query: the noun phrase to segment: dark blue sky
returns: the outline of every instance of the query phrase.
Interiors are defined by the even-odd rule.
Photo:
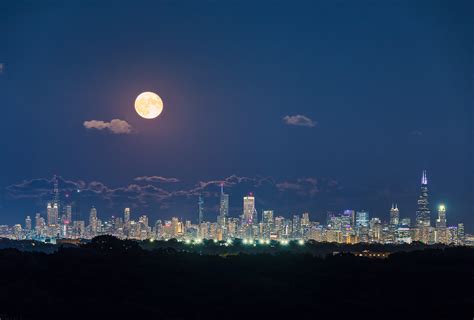
[[[194,216],[195,195],[203,190],[195,184],[201,181],[210,193],[207,201],[210,213],[217,201],[213,195],[219,188],[205,182],[222,180],[232,175],[250,178],[251,184],[230,183],[231,202],[237,215],[242,194],[253,190],[259,198],[258,176],[271,177],[273,187],[260,193],[259,209],[272,208],[282,215],[298,213],[306,207],[315,219],[321,220],[327,210],[366,209],[386,220],[391,202],[398,202],[402,216],[414,216],[421,171],[427,168],[430,181],[432,209],[442,202],[448,206],[448,222],[465,221],[470,232],[474,223],[473,184],[473,5],[471,1],[163,1],[97,2],[73,1],[3,1],[0,5],[0,62],[3,66],[0,76],[0,142],[2,151],[0,158],[0,224],[22,221],[25,215],[44,210],[42,201],[52,175],[57,174],[92,192],[86,205],[95,204],[103,217],[122,211],[122,206],[134,204],[136,214],[146,213],[155,218],[176,215],[187,217]],[[162,97],[165,105],[162,115],[153,121],[138,118],[133,107],[134,99],[141,91],[155,91]],[[83,128],[83,121],[122,119],[133,128],[129,135]],[[283,117],[302,115],[313,121],[314,126],[287,125]],[[181,185],[156,179],[133,180],[141,176],[158,176],[178,179]],[[317,179],[308,185],[303,178]]]

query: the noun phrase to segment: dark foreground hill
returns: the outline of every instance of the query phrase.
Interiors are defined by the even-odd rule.
[[[6,249],[0,250],[0,319],[261,319],[361,319],[447,319],[472,319],[474,315],[474,250],[467,248],[447,248],[393,253],[386,259],[370,259],[349,254],[321,257],[289,251],[271,254],[244,254],[221,256],[178,251],[163,247],[153,250],[145,250],[135,242],[118,240],[110,237],[102,237],[78,248],[62,248],[51,254]]]

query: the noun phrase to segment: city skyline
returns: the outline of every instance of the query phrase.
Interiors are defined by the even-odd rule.
[[[255,240],[262,242],[274,240],[284,241],[295,240],[301,241],[312,240],[323,242],[354,243],[364,242],[391,243],[409,243],[417,241],[427,244],[441,243],[448,244],[471,244],[473,236],[467,233],[463,222],[456,225],[447,225],[446,205],[440,204],[437,209],[437,217],[431,217],[427,171],[423,170],[421,180],[419,197],[417,202],[418,206],[414,219],[409,215],[401,215],[398,205],[393,203],[388,213],[388,221],[383,217],[372,215],[369,211],[360,209],[347,209],[342,212],[328,211],[324,222],[311,219],[309,212],[293,214],[288,217],[275,213],[272,208],[264,208],[259,211],[256,207],[256,198],[252,192],[244,196],[241,213],[236,217],[229,216],[229,201],[230,195],[224,192],[224,182],[219,182],[220,190],[219,212],[215,220],[205,215],[204,199],[200,193],[197,199],[197,218],[191,220],[175,217],[159,219],[153,224],[147,215],[139,213],[138,223],[134,218],[130,208],[124,208],[123,215],[112,216],[107,220],[100,219],[95,205],[90,208],[88,221],[82,219],[80,208],[80,198],[70,197],[67,193],[63,201],[60,196],[60,191],[57,176],[53,177],[53,188],[46,206],[46,219],[39,213],[35,214],[33,227],[31,216],[27,216],[24,223],[24,228],[18,223],[11,228],[0,224],[0,236],[17,239],[31,239],[47,241],[64,238],[92,238],[99,235],[107,234],[119,237],[140,240],[166,240],[172,238],[187,241],[200,241],[204,239],[219,241],[238,239],[244,239],[244,243]],[[76,190],[77,196],[82,192]]]
[[[249,179],[255,186],[263,183],[271,178],[260,177],[254,181],[248,178],[233,175],[225,180],[216,180],[200,184],[205,188],[195,188],[188,190],[180,190],[174,191],[178,196],[184,196],[190,204],[184,212],[177,203],[177,209],[171,208],[171,215],[179,215],[181,218],[194,220],[194,211],[199,211],[201,205],[203,211],[206,211],[207,218],[218,219],[221,214],[222,210],[237,216],[242,213],[242,209],[239,210],[239,202],[235,198],[248,196],[254,193],[254,191],[245,190],[232,197],[233,207],[229,207],[229,194],[224,193],[224,186],[230,191],[238,185],[238,181]],[[36,211],[43,214],[47,214],[43,203],[52,199],[51,204],[57,203],[60,197],[70,202],[78,200],[80,195],[82,206],[82,210],[86,210],[86,212],[81,212],[81,207],[73,209],[76,215],[78,211],[83,215],[88,213],[86,206],[93,206],[99,208],[102,213],[109,216],[117,215],[125,207],[132,207],[134,211],[144,214],[150,215],[153,219],[166,219],[166,214],[154,212],[154,210],[150,208],[143,209],[136,205],[139,200],[132,200],[120,207],[110,208],[112,207],[102,206],[90,199],[88,195],[84,195],[85,191],[75,185],[71,185],[71,181],[63,180],[67,188],[59,192],[58,189],[58,177],[55,176],[40,189],[43,193],[43,195],[31,194],[29,199],[20,198],[18,201],[32,202],[31,198],[36,199]],[[370,212],[385,212],[387,203],[398,204],[407,202],[394,199],[384,199],[385,202],[382,210],[374,210],[369,206],[362,204],[357,206],[349,205],[337,208],[330,208],[316,212],[309,207],[300,207],[297,209],[282,209],[270,202],[261,202],[261,197],[259,197],[259,205],[261,211],[271,209],[283,216],[290,216],[299,211],[303,212],[312,211],[312,215],[322,219],[329,212],[343,211],[350,207],[361,209],[369,209]],[[135,180],[145,180],[170,181],[177,182],[179,179],[154,176],[152,177],[140,177]],[[307,203],[313,201],[318,201],[318,198],[311,197],[311,189],[307,190],[298,190],[304,193],[302,202]],[[420,205],[420,197],[414,193],[410,198],[417,198],[416,212],[412,214],[407,215],[416,222]],[[448,198],[434,201],[433,211],[440,205],[448,206],[452,210],[451,204]],[[422,188],[426,187],[425,182],[427,182],[426,170],[423,170],[421,179],[422,183]],[[297,187],[287,182],[283,182],[279,184],[283,189],[283,185],[290,190]],[[454,212],[449,214],[459,221],[462,220],[462,216]],[[408,211],[416,205],[414,203],[404,208],[404,212]],[[427,216],[429,219],[430,211],[428,206],[428,211]],[[51,185],[50,191],[46,186]],[[86,186],[83,182],[81,186]],[[309,187],[315,187],[315,184]],[[202,201],[200,205],[198,201]],[[201,199],[207,199],[203,201]]]

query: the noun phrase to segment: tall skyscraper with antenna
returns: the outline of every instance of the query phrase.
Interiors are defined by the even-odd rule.
[[[416,228],[430,227],[430,213],[428,197],[428,182],[426,170],[424,170],[422,174],[421,185],[421,192],[417,202],[418,204],[418,208],[416,212]]]

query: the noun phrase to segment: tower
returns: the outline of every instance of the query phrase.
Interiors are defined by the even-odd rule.
[[[97,211],[95,207],[92,207],[90,211],[89,220],[90,231],[92,236],[95,236],[97,232],[98,226],[98,224]]]
[[[400,217],[399,210],[397,204],[393,205],[392,203],[392,206],[390,210],[390,225],[394,227],[398,226],[400,221]]]
[[[243,224],[246,225],[251,225],[253,222],[255,215],[256,210],[255,209],[255,198],[251,192],[249,195],[244,197],[243,200]]]
[[[31,231],[32,227],[32,221],[30,217],[31,216],[27,216],[25,220],[25,228],[27,231]]]
[[[444,205],[440,205],[438,209],[438,218],[436,221],[436,228],[446,228],[447,226],[446,212],[446,208]]]
[[[48,226],[53,226],[58,224],[58,204],[53,202],[54,203],[50,202],[47,205],[47,222]]]
[[[447,225],[446,212],[446,208],[444,205],[440,205],[438,209],[438,217],[436,221],[435,240],[435,242],[440,243],[447,243]]]
[[[465,237],[464,225],[463,223],[459,223],[458,225],[457,232],[457,237],[458,241],[457,244],[460,245],[464,245]]]
[[[421,185],[421,192],[417,202],[418,204],[418,209],[416,212],[416,228],[430,227],[430,211],[428,205],[429,205],[428,196],[428,183],[426,171],[425,169],[422,174]]]
[[[223,226],[225,226],[228,216],[229,210],[229,195],[224,193],[223,187],[223,183],[221,184],[220,203],[219,215],[220,217],[220,224]]]
[[[130,208],[125,208],[124,211],[124,224],[128,224],[130,221]]]
[[[201,195],[199,195],[198,202],[198,222],[199,226],[203,221],[204,215],[204,203],[203,199]]]
[[[369,212],[362,210],[364,211],[360,211],[356,212],[356,226],[357,228],[362,227],[368,227],[369,225]]]

